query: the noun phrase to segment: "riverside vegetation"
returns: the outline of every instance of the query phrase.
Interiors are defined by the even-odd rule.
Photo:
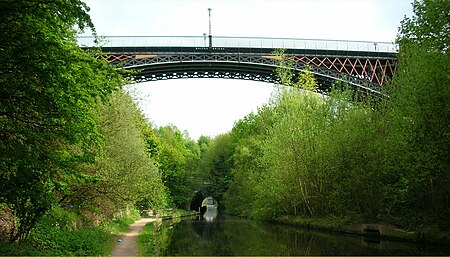
[[[278,71],[282,85],[269,103],[237,122],[231,132],[220,136],[213,141],[204,157],[213,159],[205,162],[203,170],[210,170],[214,194],[230,214],[265,220],[320,224],[374,223],[389,224],[414,232],[416,240],[433,240],[450,243],[450,180],[450,110],[449,1],[414,1],[415,16],[402,20],[397,40],[400,44],[399,65],[392,83],[384,88],[387,97],[376,98],[359,96],[340,83],[326,97],[310,91],[316,87],[316,82],[312,73],[305,69],[296,78],[289,68],[289,58],[284,58]]]
[[[0,184],[1,234],[0,254],[41,255],[57,254],[72,255],[107,255],[114,235],[122,228],[137,218],[134,210],[187,208],[196,192],[213,196],[228,213],[261,220],[299,220],[354,223],[363,222],[390,224],[416,232],[417,239],[449,241],[450,147],[449,19],[450,1],[414,1],[415,17],[403,19],[397,39],[400,45],[399,66],[391,84],[385,87],[386,98],[361,97],[346,89],[345,83],[338,83],[326,97],[315,93],[316,81],[313,74],[307,69],[297,75],[289,69],[290,61],[279,52],[281,60],[278,72],[281,82],[270,102],[237,122],[231,131],[213,139],[202,136],[196,142],[173,126],[154,128],[143,116],[124,87],[127,75],[119,72],[105,62],[95,58],[101,52],[81,50],[76,43],[76,33],[88,27],[95,31],[87,13],[88,7],[80,0],[28,1],[6,1],[0,2],[0,128]]]
[[[164,186],[155,151],[156,136],[153,129],[140,113],[130,97],[122,88],[126,81],[126,74],[121,74],[105,62],[95,58],[100,52],[84,52],[76,43],[76,34],[87,27],[94,29],[87,12],[88,8],[83,2],[75,0],[36,1],[0,1],[0,129],[0,190],[1,236],[0,255],[21,255],[102,255],[107,254],[112,242],[111,235],[124,229],[131,221],[134,208],[164,208],[168,203],[168,189]]]

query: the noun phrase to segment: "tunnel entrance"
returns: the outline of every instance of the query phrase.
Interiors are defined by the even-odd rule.
[[[190,206],[190,210],[199,211],[200,213],[200,208],[202,204],[202,202],[206,196],[200,191],[198,191],[194,196],[191,202]]]

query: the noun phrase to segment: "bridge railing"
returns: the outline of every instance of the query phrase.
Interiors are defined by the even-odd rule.
[[[283,38],[244,37],[234,37],[212,36],[213,47],[227,47],[250,48],[273,48],[296,49],[327,50],[359,51],[372,52],[394,53],[398,52],[398,44],[391,42],[357,41],[335,40],[313,39]],[[151,47],[208,47],[209,41],[208,37],[198,36],[106,36],[101,38],[99,45],[107,47]],[[91,47],[96,46],[93,37],[85,36],[78,37],[79,46]]]

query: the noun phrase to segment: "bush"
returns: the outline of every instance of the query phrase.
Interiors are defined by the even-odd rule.
[[[72,256],[89,255],[106,255],[112,251],[116,236],[120,233],[128,230],[130,224],[140,217],[135,210],[131,215],[94,227],[87,227],[79,228],[76,226],[77,222],[82,219],[81,215],[59,208],[54,208],[42,219],[32,231],[29,238],[21,244],[0,243],[0,255],[22,256],[25,255],[39,255],[43,256],[68,255]]]

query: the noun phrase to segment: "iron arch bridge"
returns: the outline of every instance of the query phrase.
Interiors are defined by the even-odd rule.
[[[188,36],[181,37],[167,36],[110,36],[102,38],[101,51],[106,54],[101,57],[111,63],[125,69],[133,69],[138,71],[133,80],[139,82],[169,79],[190,78],[226,78],[252,80],[274,83],[278,80],[275,70],[279,62],[278,58],[274,53],[275,49],[285,49],[285,55],[294,60],[294,69],[298,71],[303,70],[307,64],[316,75],[319,85],[318,91],[325,92],[330,89],[333,81],[338,80],[345,80],[357,90],[368,93],[379,92],[382,86],[388,83],[396,71],[398,46],[393,43],[381,42],[304,39],[282,38],[226,37],[213,37],[212,45],[208,44],[206,37]],[[94,37],[78,37],[78,44],[83,48],[95,47]]]

